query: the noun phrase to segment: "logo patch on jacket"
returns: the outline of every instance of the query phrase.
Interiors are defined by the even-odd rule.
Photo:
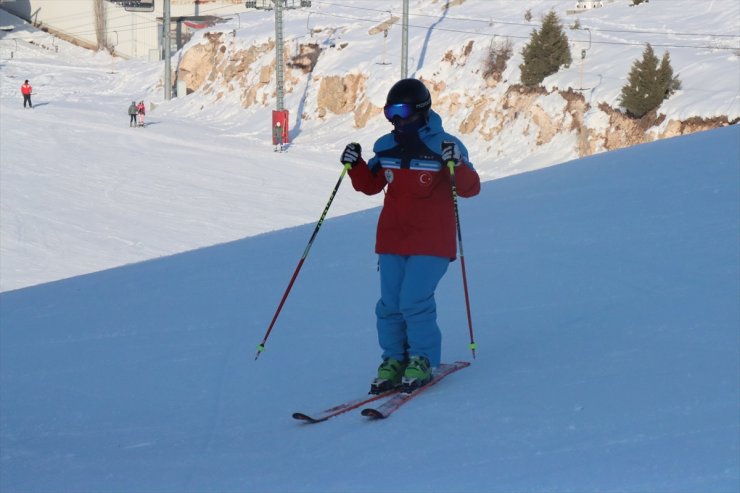
[[[432,177],[431,173],[427,172],[421,172],[418,177],[418,179],[419,183],[423,186],[428,186],[430,185],[432,181]]]
[[[389,184],[393,182],[394,176],[393,171],[389,169],[385,169],[384,173],[387,183],[389,183]]]

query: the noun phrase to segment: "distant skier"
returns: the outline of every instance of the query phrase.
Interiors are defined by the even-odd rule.
[[[480,192],[480,178],[470,162],[467,150],[460,140],[444,131],[440,116],[431,110],[431,96],[424,84],[416,79],[404,79],[395,83],[388,92],[384,113],[395,129],[376,141],[373,148],[374,155],[366,164],[361,155],[361,146],[357,143],[349,143],[341,155],[341,162],[352,166],[349,175],[355,190],[371,195],[377,194],[387,188],[377,227],[375,249],[379,256],[380,286],[381,296],[376,308],[378,338],[383,358],[371,387],[371,393],[378,393],[399,386],[408,392],[426,384],[432,379],[432,369],[441,363],[441,332],[438,326],[434,295],[437,285],[456,256],[456,220],[448,162],[453,161],[457,195],[470,198]]]
[[[31,100],[32,91],[32,87],[29,83],[29,80],[25,80],[24,84],[21,87],[21,92],[23,96],[23,102],[24,108],[28,107],[33,108]]]
[[[138,109],[137,105],[135,101],[132,101],[130,106],[128,108],[128,114],[130,117],[130,127],[136,127],[137,125],[137,121]]]
[[[273,130],[273,135],[275,146],[274,152],[277,152],[279,150],[281,153],[283,150],[283,129],[280,121],[277,121]]]
[[[142,102],[141,100],[137,106],[138,122],[138,126],[143,127],[145,126],[145,105],[143,101]]]

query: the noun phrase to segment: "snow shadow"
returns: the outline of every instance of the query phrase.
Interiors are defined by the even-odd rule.
[[[358,427],[358,415],[345,416],[316,427],[298,427],[289,417],[298,405],[319,408],[365,390],[380,357],[373,323],[379,282],[373,246],[377,208],[332,219],[324,223],[258,362],[254,355],[315,225],[310,224],[145,262],[0,294],[2,314],[0,357],[0,415],[3,437],[0,484],[2,490],[127,491],[203,490],[304,491],[306,484],[329,485],[328,491],[371,491],[403,481],[411,490],[422,490],[432,476],[442,491],[455,491],[461,477],[434,471],[464,470],[465,491],[487,491],[494,476],[497,488],[532,490],[544,484],[567,484],[570,491],[624,490],[638,483],[649,489],[679,489],[682,484],[698,484],[702,490],[730,491],[738,485],[737,403],[740,398],[740,302],[738,128],[733,127],[614,152],[486,183],[478,197],[460,202],[461,224],[478,355],[472,366],[441,384],[388,421]],[[444,335],[443,360],[470,359],[459,262],[453,263],[437,292],[437,312]],[[384,475],[366,475],[368,453]],[[389,451],[387,433],[406,437]],[[328,452],[341,458],[341,469],[324,461]],[[393,466],[414,457],[413,468]],[[274,464],[291,463],[290,474]]]

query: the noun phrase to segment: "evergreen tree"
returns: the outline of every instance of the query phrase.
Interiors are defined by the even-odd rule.
[[[680,88],[680,82],[677,77],[674,77],[668,53],[664,54],[663,59],[660,63],[651,45],[647,44],[641,59],[634,62],[628,77],[628,83],[622,88],[619,100],[622,107],[633,117],[640,118],[657,107],[676,90]]]
[[[678,77],[673,75],[673,69],[670,62],[670,55],[666,50],[661,60],[660,65],[658,68],[658,76],[659,84],[663,91],[663,98],[667,99],[681,88],[681,82]]]
[[[544,18],[541,29],[532,31],[530,41],[524,48],[522,52],[524,62],[520,65],[521,75],[521,82],[528,87],[532,87],[541,83],[544,78],[557,72],[562,65],[568,66],[572,61],[568,40],[557,15],[554,11],[550,11]]]

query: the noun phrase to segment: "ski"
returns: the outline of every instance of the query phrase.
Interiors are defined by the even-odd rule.
[[[399,390],[391,390],[378,394],[372,394],[350,400],[330,408],[314,413],[308,414],[300,412],[296,412],[291,416],[295,419],[304,421],[308,423],[317,423],[325,421],[331,418],[375,401],[396,394]]]
[[[384,419],[388,417],[406,403],[423,392],[439,382],[447,376],[471,364],[468,362],[459,361],[451,364],[441,364],[435,369],[432,380],[428,383],[410,393],[397,393],[380,405],[374,408],[370,407],[364,408],[361,412],[362,415],[372,419]]]
[[[409,394],[399,393],[398,389],[391,390],[375,395],[368,395],[353,399],[318,412],[310,413],[296,412],[292,414],[292,418],[309,423],[319,423],[341,414],[358,408],[387,397],[391,398],[377,408],[364,408],[361,415],[379,419],[386,418],[406,402],[452,373],[470,365],[468,362],[456,362],[452,364],[442,364],[435,370],[433,378],[429,383]]]

